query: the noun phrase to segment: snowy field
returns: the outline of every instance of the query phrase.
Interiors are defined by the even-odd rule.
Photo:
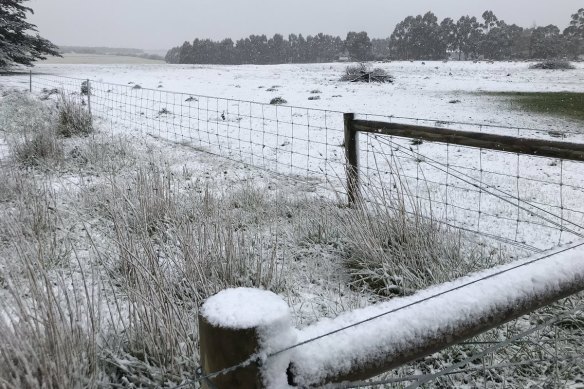
[[[96,262],[103,277],[120,277],[103,288],[105,306],[120,288],[131,304],[156,300],[167,289],[188,300],[208,296],[215,289],[234,285],[259,286],[276,291],[290,305],[297,328],[385,299],[360,284],[353,284],[343,263],[347,243],[330,238],[359,219],[352,219],[340,228],[350,211],[320,204],[323,197],[343,196],[344,168],[342,112],[356,112],[360,118],[456,128],[538,138],[584,142],[583,123],[521,111],[505,100],[479,94],[485,91],[584,91],[584,66],[578,63],[575,71],[531,71],[528,63],[414,63],[379,64],[397,79],[393,84],[351,84],[338,81],[346,64],[258,66],[119,65],[39,64],[33,74],[33,93],[48,103],[59,98],[50,89],[63,88],[68,96],[88,104],[80,94],[81,80],[92,79],[91,105],[98,131],[93,137],[65,140],[66,162],[55,171],[29,171],[34,180],[46,180],[59,209],[59,234],[66,233],[77,253],[70,269],[59,262],[55,275],[63,268],[72,273],[71,286]],[[359,145],[366,192],[399,192],[395,179],[401,176],[407,191],[437,220],[478,233],[480,250],[488,252],[491,265],[579,239],[584,223],[584,170],[582,164],[429,143],[415,144],[409,139],[362,136]],[[126,349],[115,361],[131,382],[141,383],[143,370],[151,369],[152,384],[167,365],[146,365]],[[398,375],[429,373],[472,354],[472,346],[460,346],[429,362],[405,367]],[[148,307],[158,315],[154,323],[188,321],[196,309],[176,299]],[[150,229],[134,236],[135,208],[159,212],[166,230]],[[503,372],[503,384],[489,377],[489,385],[519,387],[546,378],[546,370],[529,373]],[[233,267],[246,273],[225,281],[212,259],[235,254],[245,259]],[[202,255],[206,265],[223,283],[210,286],[195,277],[202,269],[188,270],[189,255]],[[487,335],[480,340],[501,340],[503,333],[514,334],[542,321],[538,313]],[[0,76],[0,89],[28,89],[28,75]],[[114,329],[137,309],[125,308],[125,296],[122,308],[103,320]],[[164,281],[150,288],[147,276],[134,286],[132,277],[142,277],[142,260]],[[566,327],[577,340],[560,343],[562,354],[581,344],[580,321]],[[178,358],[197,349],[189,327],[180,342]],[[9,136],[0,132],[0,163],[10,163]],[[234,251],[228,253],[231,236],[219,233],[225,217],[230,226],[236,223]],[[180,382],[195,361],[181,362],[169,382]],[[116,249],[131,255],[118,255],[138,270],[121,276]],[[502,247],[502,239],[486,244],[479,239],[489,235],[506,238],[514,252]],[[440,382],[469,388],[475,378],[457,380]],[[453,269],[456,277],[489,266],[482,262],[477,268]],[[188,229],[194,218],[214,233]],[[491,359],[491,364],[513,360],[513,351]],[[545,334],[538,334],[537,347],[551,349]],[[74,158],[89,152],[90,168]],[[279,107],[267,104],[276,96],[288,100]],[[419,287],[452,279],[444,278],[436,277]],[[194,234],[209,246],[186,240]],[[563,382],[572,383],[582,375],[576,372]],[[128,223],[128,230],[119,232],[117,223]],[[183,250],[185,244],[197,247],[192,253]],[[133,293],[147,298],[132,300]]]
[[[581,131],[581,125],[568,121],[518,111],[496,99],[468,93],[486,91],[533,91],[542,92],[565,91],[584,92],[584,64],[578,63],[575,71],[541,71],[529,69],[530,63],[523,62],[515,63],[425,62],[397,62],[377,65],[395,76],[395,83],[383,85],[349,84],[337,81],[347,64],[325,64],[257,66],[167,65],[65,65],[39,64],[33,71],[124,85],[133,82],[145,88],[157,88],[162,84],[164,90],[263,103],[268,103],[272,97],[282,96],[293,106],[323,109],[337,111],[399,116],[442,121],[458,121],[540,129],[551,127],[559,131]],[[312,90],[319,90],[320,100],[308,101]],[[457,99],[462,101],[454,106],[448,102]],[[266,91],[275,85],[277,91]]]
[[[343,129],[342,112],[355,112],[360,119],[398,122],[555,140],[559,134],[565,141],[584,142],[582,122],[523,111],[507,98],[484,95],[480,92],[514,91],[525,92],[584,91],[584,64],[571,71],[545,71],[529,69],[530,63],[398,62],[378,65],[395,77],[394,84],[356,84],[337,81],[346,64],[253,66],[126,65],[39,65],[33,78],[34,90],[64,88],[71,93],[77,93],[82,79],[93,80],[93,110],[113,131],[146,134],[194,147],[263,169],[288,175],[323,187],[335,182],[339,191],[344,176]],[[391,188],[392,173],[398,170],[415,196],[447,223],[467,230],[508,238],[533,250],[550,248],[573,240],[584,226],[583,184],[580,163],[554,160],[427,143],[411,147],[410,140],[362,135],[360,145],[363,180],[374,188]],[[273,97],[283,97],[288,103],[277,107],[268,104]],[[29,81],[21,77],[19,81],[25,84]]]

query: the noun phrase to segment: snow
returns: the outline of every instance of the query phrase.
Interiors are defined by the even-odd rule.
[[[276,322],[289,320],[289,308],[285,301],[277,295],[269,291],[247,288],[231,288],[226,289],[211,297],[205,302],[201,309],[201,313],[207,320],[211,324],[222,328],[241,329],[247,329],[266,326],[269,326]]]
[[[499,100],[473,93],[483,91],[584,91],[584,65],[578,64],[578,70],[566,72],[528,70],[529,63],[418,63],[399,63],[380,65],[397,78],[395,84],[377,85],[345,84],[337,80],[346,64],[257,66],[123,65],[39,65],[39,72],[126,85],[130,82],[161,91],[173,90],[192,94],[266,103],[273,97],[282,96],[292,105],[305,108],[266,107],[266,121],[249,120],[249,128],[273,124],[274,113],[279,115],[280,135],[267,134],[263,141],[269,148],[256,150],[240,140],[251,140],[253,134],[240,127],[238,111],[229,111],[233,104],[220,98],[222,106],[200,117],[208,126],[220,122],[221,109],[227,108],[226,125],[216,124],[207,135],[226,129],[233,136],[214,145],[205,145],[207,151],[223,154],[222,150],[237,151],[229,157],[236,160],[243,154],[253,166],[258,164],[297,177],[311,187],[318,183],[314,175],[299,175],[307,168],[314,172],[330,169],[330,177],[343,176],[343,150],[336,146],[342,142],[342,112],[362,112],[359,118],[390,121],[400,117],[429,118],[409,122],[433,125],[440,121],[486,122],[494,125],[539,128],[540,132],[514,130],[510,134],[547,137],[547,130],[567,131],[567,141],[583,141],[581,123],[514,110]],[[511,304],[518,299],[557,286],[556,281],[582,275],[582,266],[576,262],[582,250],[575,248],[530,267],[529,278],[521,269],[406,309],[272,358],[267,355],[304,340],[402,306],[482,276],[478,275],[425,291],[415,296],[351,312],[298,331],[291,328],[288,308],[277,295],[255,291],[225,291],[226,301],[210,299],[205,304],[208,316],[217,323],[235,328],[261,327],[262,356],[266,359],[264,377],[271,387],[283,387],[286,368],[292,357],[307,382],[316,382],[326,374],[345,371],[371,357],[393,352],[431,336],[441,326],[480,317],[496,307]],[[554,213],[561,207],[565,218],[584,226],[584,214],[570,211],[584,211],[581,188],[584,176],[580,163],[551,164],[551,160],[523,156],[520,164],[516,156],[477,150],[471,151],[452,148],[450,158],[463,169],[472,167],[476,176],[480,153],[484,165],[481,180],[510,194],[556,207],[547,209]],[[515,228],[515,220],[533,217],[526,212],[520,212],[502,200],[486,196],[483,191],[480,229],[484,232],[495,232],[545,248],[574,238],[565,232],[524,223]],[[111,117],[107,110],[122,111],[132,95],[116,95],[116,103],[93,107],[95,113],[104,114],[103,126],[114,133],[126,133],[130,136],[157,136],[161,128],[169,134],[182,134],[187,125],[174,115],[156,119],[160,106],[139,106],[152,117],[136,118],[135,106],[127,117]],[[318,303],[324,288],[314,284],[331,282],[328,278],[314,282],[309,274],[301,291],[287,296],[296,312],[311,311],[310,319],[332,313],[334,305],[330,301]],[[167,155],[198,170],[229,171],[230,176],[253,174],[258,181],[272,180],[256,170],[233,173],[235,163],[224,169],[216,158],[194,153],[191,148],[164,148]],[[454,185],[465,186],[450,177],[450,191],[446,196],[451,205],[469,207],[481,202],[481,195],[465,187],[457,192]],[[469,227],[476,221],[473,214],[434,205],[441,215]],[[427,158],[437,159],[444,156],[444,147],[427,142],[414,149]],[[402,169],[416,186],[419,164],[401,156]],[[0,77],[0,86],[28,88],[28,77]],[[362,161],[366,160],[375,142],[363,136]],[[442,173],[427,168],[425,176],[435,182],[446,182]],[[429,186],[425,189],[438,199],[445,195],[440,186]],[[520,173],[523,180],[501,180],[500,174]],[[321,100],[308,101],[314,89],[320,90]],[[409,141],[395,141],[406,150],[410,149]],[[254,104],[249,104],[250,114],[259,115]],[[78,91],[77,79],[66,85]],[[310,111],[306,108],[328,109],[329,113]],[[528,178],[543,179],[550,182],[527,182]],[[456,106],[447,102],[454,99],[462,100]],[[303,138],[313,140],[311,149]],[[311,159],[320,153],[326,156],[321,159]],[[292,132],[295,141],[287,144]],[[509,129],[494,129],[508,134]],[[278,85],[272,93],[266,90]]]
[[[112,131],[173,141],[258,168],[310,183],[320,195],[331,197],[330,186],[339,192],[344,190],[343,112],[358,112],[357,119],[390,121],[555,140],[550,133],[563,135],[563,140],[583,143],[584,135],[580,122],[519,110],[505,99],[480,94],[485,91],[549,92],[556,91],[584,92],[584,65],[578,62],[572,71],[531,70],[528,62],[425,62],[395,62],[377,65],[396,77],[393,84],[369,84],[347,83],[338,80],[347,64],[319,64],[260,66],[180,65],[74,65],[40,64],[33,79],[34,89],[61,87],[79,92],[79,80],[51,78],[50,74],[100,81],[94,84],[93,110]],[[567,242],[584,234],[583,172],[580,163],[511,154],[425,142],[412,150],[409,139],[377,137],[362,134],[360,142],[362,180],[373,188],[388,187],[389,172],[397,166],[410,191],[439,219],[450,225],[519,243],[535,253]],[[273,97],[284,97],[290,106],[266,105]],[[28,87],[28,77],[21,76],[22,87]],[[179,91],[182,95],[169,94],[165,91]],[[186,101],[188,96],[197,96],[196,100]],[[316,94],[320,100],[307,100]],[[132,89],[137,83],[143,89]]]
[[[61,65],[39,64],[35,70],[43,73],[63,75],[125,85],[132,82],[147,88],[157,89],[160,84],[163,90],[267,103],[272,97],[282,96],[293,106],[351,112],[452,121],[478,122],[534,128],[565,127],[581,132],[581,128],[572,122],[510,109],[496,99],[488,98],[467,92],[496,91],[541,92],[564,91],[584,92],[584,64],[578,62],[574,71],[541,71],[528,69],[531,63],[519,62],[474,63],[470,62],[428,62],[424,65],[419,62],[394,62],[374,65],[388,71],[397,80],[392,84],[366,84],[346,83],[338,81],[347,64],[263,65],[222,66],[215,65]],[[321,99],[308,101],[312,90],[320,90]],[[448,102],[457,98],[462,102],[454,105]],[[275,85],[274,91],[266,91]]]
[[[485,271],[428,289],[410,297],[398,299],[345,313],[334,319],[324,319],[298,332],[298,341],[302,342],[383,314],[378,318],[308,343],[298,347],[292,357],[297,383],[303,386],[322,384],[326,379],[351,372],[372,362],[399,358],[400,354],[432,339],[438,339],[455,334],[457,328],[489,318],[498,311],[524,307],[528,301],[533,301],[557,293],[567,286],[584,285],[584,241],[548,253]],[[447,293],[413,305],[409,305],[447,291]],[[448,293],[452,288],[461,288]],[[385,315],[388,311],[396,311]]]
[[[283,353],[273,358],[267,359],[267,355],[292,345],[296,342],[296,334],[291,325],[290,309],[285,301],[277,295],[268,291],[249,288],[231,288],[222,291],[208,299],[201,308],[201,313],[209,323],[223,328],[240,329],[256,328],[259,339],[258,351],[264,362],[262,369],[263,379],[266,387],[275,388],[287,386],[286,370],[290,360],[290,353]]]

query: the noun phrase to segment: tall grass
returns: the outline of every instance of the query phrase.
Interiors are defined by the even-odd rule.
[[[86,136],[90,134],[94,131],[92,118],[87,108],[84,106],[72,96],[69,96],[62,91],[59,96],[58,106],[58,125],[57,129],[58,133],[64,137],[81,136]]]
[[[497,255],[478,248],[471,239],[444,226],[433,214],[431,204],[419,202],[405,183],[399,180],[399,172],[392,172],[398,185],[392,193],[364,188],[364,200],[351,209],[325,199],[282,196],[278,191],[273,194],[249,183],[231,184],[227,190],[219,190],[212,182],[196,179],[196,172],[182,171],[139,154],[126,140],[108,140],[96,129],[95,137],[64,138],[55,131],[55,136],[66,148],[75,147],[65,155],[66,164],[73,159],[79,171],[68,170],[64,179],[57,182],[51,169],[25,169],[18,163],[0,171],[0,241],[0,387],[19,388],[128,387],[172,387],[192,379],[198,366],[197,312],[204,299],[227,287],[243,286],[270,289],[288,297],[294,310],[315,319],[379,298],[391,298],[486,267],[497,260]],[[0,119],[5,121],[10,136],[20,139],[22,131],[42,125],[41,117],[47,119],[46,128],[57,128],[57,108],[18,94],[0,107]],[[33,113],[23,120],[17,113],[27,109]],[[438,356],[438,362],[458,355]]]
[[[99,355],[99,337],[100,321],[98,292],[84,279],[76,280],[70,275],[59,277],[52,276],[42,265],[43,257],[28,253],[15,245],[22,274],[20,278],[8,277],[7,286],[0,301],[0,385],[5,388],[60,388],[97,387],[98,383],[108,382],[103,376]]]
[[[55,115],[50,106],[21,93],[16,93],[3,99],[0,109],[0,125],[6,132],[11,152],[16,161],[27,166],[33,166],[44,165],[55,166],[63,163],[63,145],[57,135],[55,128]]]

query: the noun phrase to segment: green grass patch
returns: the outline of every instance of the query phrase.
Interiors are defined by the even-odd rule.
[[[486,95],[500,97],[507,99],[518,109],[550,115],[580,120],[584,121],[584,93],[564,92],[487,92]]]

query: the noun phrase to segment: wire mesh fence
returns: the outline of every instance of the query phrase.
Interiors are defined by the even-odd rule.
[[[409,194],[424,205],[434,217],[458,228],[524,247],[531,251],[547,249],[582,237],[584,222],[584,208],[581,200],[584,190],[581,173],[581,162],[449,144],[445,142],[429,142],[418,139],[363,133],[359,142],[361,158],[360,173],[363,185],[374,191],[384,191],[391,195],[398,185],[406,186]],[[473,130],[503,133],[505,129],[476,126]],[[521,136],[534,138],[539,132],[521,129]],[[367,115],[368,120],[381,118]],[[392,117],[380,117],[391,122]]]
[[[582,237],[584,220],[583,190],[581,163],[558,159],[523,155],[392,136],[363,134],[359,143],[361,183],[366,190],[392,194],[399,185],[405,185],[413,198],[423,203],[432,216],[447,224],[479,235],[519,246],[530,251],[539,251]],[[39,74],[33,75],[32,90],[45,99],[63,92],[85,104],[97,120],[112,132],[140,137],[149,136],[179,144],[299,180],[313,180],[337,192],[344,192],[345,160],[343,145],[343,117],[341,112],[276,105],[143,88],[136,84],[122,85],[86,80]],[[577,369],[579,360],[572,358],[569,349],[581,347],[582,318],[574,315],[567,320],[549,324],[510,342],[514,333],[522,334],[531,319],[523,319],[476,340],[452,348],[452,361],[467,361],[456,371],[437,363],[430,378],[439,385],[455,386],[466,380],[482,381],[486,387],[514,381],[515,388],[530,383],[544,386],[550,383],[574,381],[583,373]],[[513,127],[490,127],[468,123],[448,123],[426,120],[423,124],[467,129],[535,138],[563,136],[554,132]],[[397,376],[387,377],[381,385],[415,383],[425,376],[413,365],[402,368]],[[0,83],[5,89],[29,90],[29,74],[23,74],[16,77],[1,76]],[[420,123],[420,119],[388,116],[361,115],[368,120],[405,121]],[[495,350],[476,357],[488,345],[501,344],[507,352]],[[524,342],[534,346],[526,349]],[[519,378],[509,377],[510,371]],[[541,379],[549,372],[548,379]]]
[[[432,217],[447,225],[488,238],[506,242],[531,251],[546,249],[581,236],[584,223],[584,204],[579,200],[584,190],[579,162],[511,153],[391,136],[364,134],[359,142],[360,160],[360,181],[364,188],[391,195],[398,183],[405,186],[414,199],[424,203]],[[62,91],[88,105],[96,119],[113,132],[141,137],[149,136],[189,147],[297,180],[310,180],[322,189],[337,194],[345,192],[345,162],[342,113],[334,110],[319,110],[143,88],[137,84],[123,85],[42,74],[22,74],[15,77],[2,77],[3,86],[24,90],[29,88],[47,98]],[[391,116],[359,115],[367,120],[407,123],[541,139],[571,135],[548,129],[544,130]],[[90,92],[81,88],[89,81]]]
[[[115,132],[133,133],[137,136],[150,136],[190,147],[275,173],[284,174],[294,179],[313,180],[324,185],[333,181],[341,185],[339,178],[344,175],[344,157],[342,145],[342,115],[336,112],[278,105],[273,105],[192,94],[170,92],[143,88],[136,84],[122,85],[90,81],[90,95],[81,93],[81,84],[86,81],[59,76],[35,75],[33,86],[34,91],[47,94],[62,89],[66,94],[79,96],[86,104],[90,104],[93,115]]]

